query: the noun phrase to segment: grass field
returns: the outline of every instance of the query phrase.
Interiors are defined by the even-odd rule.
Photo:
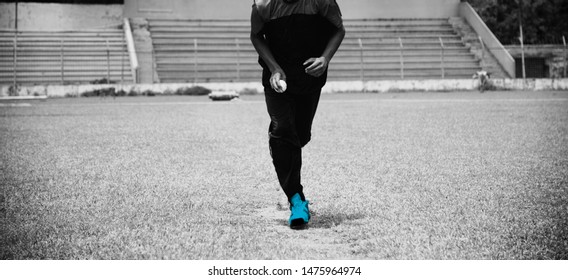
[[[267,137],[268,119],[262,96],[246,96],[238,102],[213,102],[204,97],[146,97],[54,99],[17,106],[4,103],[0,110],[0,231],[0,259],[568,259],[568,92],[453,92],[443,93],[334,94],[323,95],[313,129],[313,140],[304,150],[303,180],[313,213],[311,225],[307,230],[295,231],[288,228],[284,194],[280,191],[268,152]]]

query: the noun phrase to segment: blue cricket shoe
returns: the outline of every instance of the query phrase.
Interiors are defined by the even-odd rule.
[[[306,226],[310,219],[310,214],[308,206],[309,201],[303,201],[297,192],[290,200],[290,207],[291,213],[289,221],[290,227],[293,229],[301,229]]]

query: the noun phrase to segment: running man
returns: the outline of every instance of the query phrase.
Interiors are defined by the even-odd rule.
[[[251,17],[251,40],[259,56],[259,64],[263,67],[262,79],[268,113],[271,120],[269,128],[269,144],[270,152],[279,182],[290,203],[291,214],[289,220],[290,227],[294,229],[302,228],[309,222],[310,213],[301,182],[302,148],[311,140],[311,129],[322,89],[326,82],[328,64],[339,47],[345,35],[340,9],[335,0],[254,0]]]

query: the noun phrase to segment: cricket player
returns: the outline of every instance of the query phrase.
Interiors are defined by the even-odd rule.
[[[262,82],[264,87],[267,109],[271,120],[269,128],[269,144],[270,152],[279,182],[290,203],[291,214],[289,220],[290,227],[294,229],[304,228],[310,220],[310,213],[301,182],[302,148],[311,140],[311,129],[322,89],[326,82],[328,65],[343,40],[345,33],[340,9],[335,0],[254,0],[251,17],[251,40],[259,56],[259,64],[263,67]]]

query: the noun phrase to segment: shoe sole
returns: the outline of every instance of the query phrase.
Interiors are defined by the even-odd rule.
[[[290,228],[293,229],[297,230],[300,229],[305,229],[307,227],[308,223],[304,222],[304,220],[300,218],[301,219],[296,219],[292,220],[290,224]]]

